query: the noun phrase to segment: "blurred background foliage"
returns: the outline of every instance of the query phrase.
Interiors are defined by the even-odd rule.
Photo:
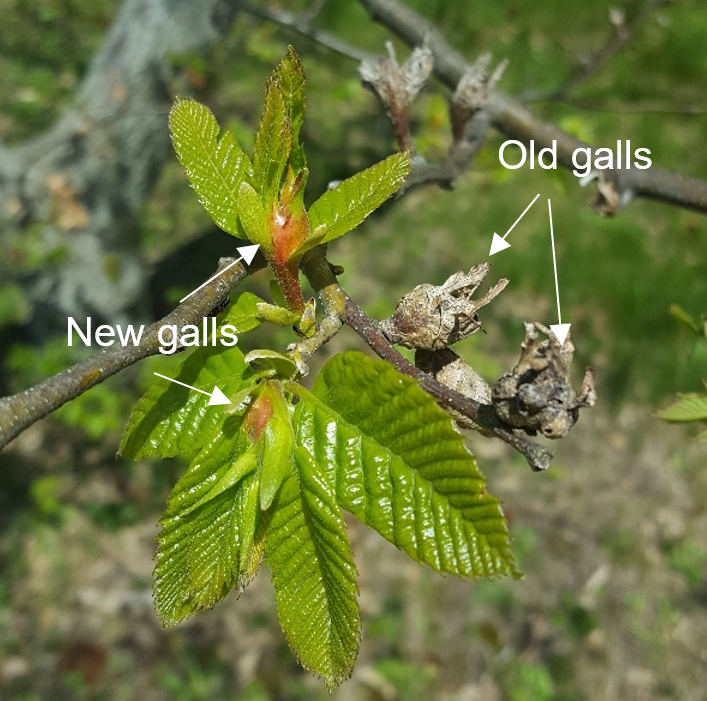
[[[647,418],[676,391],[695,391],[707,373],[706,346],[669,314],[672,303],[696,318],[707,310],[707,221],[704,216],[640,200],[612,219],[599,219],[586,204],[590,194],[567,171],[507,170],[498,164],[501,135],[493,134],[454,192],[423,189],[387,206],[356,233],[330,247],[330,259],[346,269],[341,282],[371,315],[388,315],[401,295],[420,282],[441,283],[450,273],[486,259],[493,231],[503,235],[538,192],[541,196],[511,235],[512,248],[492,259],[492,277],[509,277],[511,286],[483,317],[488,336],[475,336],[458,349],[490,381],[513,365],[526,319],[554,323],[556,310],[546,199],[552,198],[563,321],[570,321],[580,362],[596,369],[600,404],[563,443],[551,474],[535,477],[508,451],[473,441],[494,492],[506,501],[527,579],[524,583],[452,583],[408,564],[363,532],[355,533],[366,615],[360,672],[333,697],[340,699],[467,699],[471,700],[696,699],[707,684],[707,650],[704,450],[689,444],[681,431]],[[266,576],[239,602],[231,601],[175,631],[161,632],[149,603],[149,574],[156,518],[183,463],[127,464],[113,457],[130,405],[149,384],[154,369],[164,370],[183,358],[155,358],[112,379],[33,428],[0,456],[0,697],[19,699],[206,699],[251,700],[328,698],[322,687],[298,670],[277,633]],[[702,0],[682,0],[655,8],[608,64],[560,100],[549,97],[604,45],[611,33],[610,10],[631,20],[645,3],[568,0],[459,3],[410,0],[470,61],[486,50],[510,62],[500,88],[527,101],[532,111],[595,145],[612,147],[619,138],[650,150],[653,164],[696,177],[707,177],[704,146],[707,133],[707,11]],[[301,55],[308,78],[308,110],[303,134],[311,171],[309,197],[394,150],[390,126],[375,98],[359,86],[356,62],[277,24],[243,13],[228,39],[206,54],[173,57],[186,79],[174,92],[191,91],[249,146],[260,114],[264,81],[289,42]],[[0,141],[18,144],[52,125],[72,97],[115,12],[117,0],[0,0]],[[140,241],[151,268],[152,311],[157,319],[210,273],[218,256],[233,254],[234,241],[211,227],[174,159],[145,203]],[[77,361],[87,349],[67,348],[65,336],[37,345],[25,332],[32,310],[19,285],[0,280],[0,391],[17,392]],[[312,25],[361,50],[380,54],[389,36],[353,1],[256,3],[272,12],[313,13]],[[415,105],[413,132],[419,149],[430,161],[443,156],[449,139],[445,92],[434,80]],[[33,234],[9,241],[0,234],[0,255],[18,271],[37,274],[62,251],[44,249]],[[285,347],[290,335],[281,329],[272,336],[254,335],[251,346]],[[323,355],[357,342],[346,332]],[[265,296],[266,280],[260,273],[247,286]]]

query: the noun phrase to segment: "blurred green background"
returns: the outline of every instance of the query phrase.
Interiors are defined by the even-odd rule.
[[[471,441],[493,492],[507,504],[525,581],[472,583],[444,579],[406,559],[366,530],[352,525],[352,539],[360,568],[365,627],[357,672],[332,698],[365,700],[414,699],[549,701],[595,699],[701,699],[707,684],[707,506],[705,446],[689,442],[690,431],[659,423],[649,415],[678,391],[697,391],[707,373],[706,344],[668,312],[675,303],[694,316],[707,312],[707,218],[647,201],[634,202],[613,219],[601,219],[586,205],[590,196],[567,171],[504,170],[497,160],[502,137],[494,133],[453,193],[426,187],[384,208],[354,234],[330,246],[330,260],[345,267],[342,283],[372,316],[388,315],[401,295],[420,282],[439,284],[453,272],[486,259],[493,231],[503,235],[538,192],[540,197],[511,235],[512,248],[492,258],[492,278],[509,277],[510,287],[483,317],[488,336],[475,336],[457,349],[490,381],[514,364],[525,320],[556,322],[556,306],[546,200],[552,200],[563,321],[571,322],[580,365],[593,365],[600,402],[559,446],[551,473],[535,476],[508,450],[477,438]],[[162,631],[151,607],[149,588],[155,526],[167,493],[185,465],[177,461],[130,464],[114,457],[122,426],[135,399],[149,385],[152,372],[183,359],[156,358],[113,378],[34,427],[0,455],[0,698],[271,701],[328,698],[323,686],[298,668],[279,632],[265,571],[245,594],[171,631]],[[415,0],[408,3],[436,24],[452,45],[473,61],[482,51],[510,60],[500,89],[526,99],[532,111],[598,147],[631,138],[633,148],[649,148],[654,165],[707,179],[704,143],[707,136],[707,11],[702,0],[682,0],[655,8],[608,64],[561,101],[544,98],[565,84],[579,63],[601,50],[611,33],[610,8],[632,19],[646,3],[571,0],[457,3]],[[356,62],[271,22],[243,13],[226,41],[204,54],[174,57],[197,95],[248,145],[260,112],[265,79],[290,42],[301,55],[308,78],[308,111],[303,135],[311,171],[308,193],[314,199],[329,183],[366,166],[395,149],[391,129],[376,99],[359,85]],[[15,145],[50,127],[69,104],[119,5],[112,0],[0,0],[0,141]],[[212,269],[218,256],[233,254],[233,239],[211,229],[175,160],[165,168],[142,213],[141,245],[152,272],[152,311],[160,316]],[[23,329],[32,311],[18,283],[0,280],[0,390],[17,392],[77,361],[81,351],[67,348],[64,336],[33,346]],[[312,24],[358,49],[380,54],[389,36],[353,1],[257,3],[271,11],[313,12]],[[447,93],[433,80],[414,107],[413,131],[418,149],[430,160],[442,158],[448,143]],[[17,273],[39,271],[54,255],[33,238],[4,240],[0,231],[0,257],[13,260]],[[292,339],[282,331],[251,343],[283,348]],[[179,255],[188,263],[180,280],[163,274]],[[361,344],[344,332],[324,354]],[[267,279],[261,272],[246,286],[265,295]]]

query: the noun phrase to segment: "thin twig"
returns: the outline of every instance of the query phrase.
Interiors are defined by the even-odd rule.
[[[372,59],[372,55],[360,50],[345,43],[328,33],[311,27],[308,14],[299,17],[285,11],[275,12],[243,2],[240,8],[249,14],[274,23],[299,34],[336,53],[359,62]]]
[[[318,325],[316,333],[311,337],[289,347],[288,351],[298,368],[301,375],[308,375],[307,360],[337,334],[343,325],[345,309],[345,294],[338,282],[330,264],[325,255],[325,246],[317,246],[303,256],[301,264],[302,271],[317,294],[323,309],[322,320]]]
[[[602,48],[591,56],[584,62],[580,66],[564,85],[552,92],[540,97],[549,99],[558,99],[566,97],[571,91],[597,74],[609,61],[612,57],[618,53],[634,34],[640,26],[651,14],[672,1],[673,0],[649,0],[629,22],[620,21],[613,23],[613,31]]]
[[[396,199],[401,197],[412,189],[423,185],[434,184],[443,189],[450,189],[454,188],[458,179],[468,168],[483,145],[485,136],[488,129],[488,117],[485,111],[480,111],[467,125],[466,136],[464,140],[452,142],[445,160],[439,163],[429,163],[417,155],[413,160],[413,170],[395,195]]]

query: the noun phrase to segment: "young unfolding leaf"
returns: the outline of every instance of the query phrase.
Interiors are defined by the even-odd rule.
[[[306,447],[334,485],[337,503],[418,561],[427,563],[437,571],[472,577],[507,575],[518,576],[500,503],[486,491],[485,481],[448,416],[414,381],[400,374],[385,362],[372,360],[360,352],[347,352],[335,356],[327,362],[316,381],[312,394],[303,389],[295,389],[301,400],[295,409],[294,422],[297,442]]]
[[[245,476],[256,470],[259,463],[257,450],[251,449],[249,445],[242,443],[236,447],[225,445],[221,446],[225,452],[221,456],[224,462],[230,463],[229,470],[218,475],[218,471],[222,466],[216,463],[212,457],[211,461],[214,465],[214,472],[206,477],[210,488],[197,501],[189,500],[189,504],[180,509],[180,514],[182,518],[219,496],[234,486]]]
[[[208,406],[208,396],[164,379],[158,379],[143,396],[133,410],[123,433],[120,449],[122,455],[135,460],[151,456],[169,457],[194,451],[211,439],[213,433],[224,420],[223,408],[217,405]],[[254,382],[243,355],[238,348],[228,348],[218,345],[198,347],[177,370],[173,377],[188,385],[210,392],[217,385],[227,396],[234,395],[246,386]]]
[[[269,216],[264,207],[258,194],[252,186],[244,182],[239,186],[238,197],[238,204],[240,220],[246,236],[249,240],[260,245],[265,254],[269,255],[272,249],[272,242],[269,224]]]
[[[220,128],[214,116],[208,108],[189,98],[178,98],[170,113],[170,130],[175,151],[199,200],[217,225],[225,231],[233,235],[239,236],[237,197],[238,189],[242,181],[252,174],[252,166],[231,132]]]
[[[232,589],[243,586],[250,577],[245,567],[252,556],[253,536],[258,510],[252,508],[254,499],[257,507],[258,483],[254,470],[255,461],[243,461],[243,454],[254,448],[240,430],[241,418],[233,416],[227,419],[222,428],[199,453],[172,491],[166,513],[160,522],[162,529],[159,535],[153,586],[156,610],[165,625],[170,626],[198,611],[211,607]],[[222,490],[213,489],[214,483],[222,485]]]
[[[325,241],[327,230],[326,225],[319,225],[319,227],[311,232],[310,236],[296,250],[296,255],[302,255]]]
[[[264,301],[256,295],[249,292],[240,292],[232,298],[231,303],[225,314],[219,321],[219,331],[222,326],[228,324],[232,326],[236,329],[236,333],[241,334],[251,330],[259,326],[262,320],[258,311],[258,305]]]
[[[265,97],[264,109],[260,124],[255,137],[254,162],[254,181],[257,185],[263,204],[269,211],[276,201],[288,163],[293,141],[288,98],[284,93],[278,74],[281,63],[268,81]]]
[[[262,462],[260,484],[260,505],[263,512],[269,508],[284,480],[291,471],[293,458],[294,438],[291,425],[277,416],[273,416],[266,427],[263,438],[262,451]]]
[[[257,401],[267,398],[270,404],[272,412],[263,430],[258,442],[260,450],[260,504],[263,511],[268,509],[286,477],[291,473],[293,465],[294,436],[287,406],[282,393],[281,384],[275,380],[264,383],[261,389],[261,394]]]
[[[282,60],[277,70],[279,82],[286,102],[292,134],[292,146],[289,163],[295,177],[299,176],[306,168],[306,163],[303,145],[299,143],[299,136],[305,113],[305,78],[303,69],[298,55],[290,45],[287,54]]]
[[[255,363],[264,368],[264,372],[282,379],[288,379],[293,377],[297,371],[297,367],[290,356],[267,349],[256,349],[248,353],[245,357],[246,362],[250,364]]]
[[[286,326],[294,326],[301,318],[301,314],[294,313],[283,307],[266,303],[260,303],[258,306],[258,313],[263,320],[276,324]]]
[[[308,212],[312,231],[322,225],[326,225],[326,233],[321,242],[328,242],[341,236],[356,227],[372,212],[398,190],[410,171],[411,167],[410,153],[406,152],[392,155],[371,167],[350,177],[333,189],[326,192],[311,206]]]
[[[278,613],[283,630],[292,649],[305,667],[322,676],[330,689],[350,676],[358,651],[360,612],[357,600],[357,575],[343,519],[335,495],[332,482],[303,447],[295,448],[297,471],[287,477],[275,502],[266,548],[266,562],[271,567]]]

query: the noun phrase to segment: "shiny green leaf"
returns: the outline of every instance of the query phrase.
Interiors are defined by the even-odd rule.
[[[156,455],[168,457],[193,451],[204,445],[211,437],[214,431],[224,420],[224,406],[208,406],[208,396],[164,379],[159,378],[141,398],[130,416],[121,441],[120,454],[135,460]],[[240,350],[236,347],[228,348],[218,345],[200,347],[194,351],[172,376],[179,381],[210,393],[216,385],[228,396],[233,396],[251,382],[249,369]]]
[[[294,442],[294,436],[290,422],[277,415],[273,415],[264,430],[261,474],[260,481],[260,505],[263,512],[269,508],[283,482],[292,469]]]
[[[372,212],[376,209],[400,188],[411,169],[410,153],[405,152],[392,155],[373,166],[350,177],[333,189],[326,192],[311,206],[308,211],[312,232],[322,225],[326,226],[326,233],[321,242],[325,243],[341,236],[356,227]]]
[[[306,447],[334,484],[338,503],[417,561],[426,563],[438,571],[472,577],[517,574],[506,523],[499,501],[486,491],[486,483],[447,414],[411,379],[402,375],[385,362],[370,359],[361,352],[345,352],[330,359],[319,374],[312,392],[292,387],[301,399],[293,415],[297,442]]]
[[[252,557],[254,524],[248,524],[249,504],[255,499],[257,504],[258,484],[255,471],[244,469],[242,457],[245,451],[253,448],[240,430],[241,417],[230,417],[196,457],[172,491],[166,513],[160,522],[162,529],[159,536],[153,587],[156,610],[165,626],[172,626],[187,616],[210,607],[226,596],[231,589],[244,587],[246,580],[246,565]],[[214,484],[225,487],[220,491],[214,489]],[[251,518],[258,515],[250,509]]]
[[[357,600],[357,575],[344,523],[329,476],[318,465],[304,448],[298,447],[295,452],[297,471],[287,477],[274,504],[266,548],[266,562],[271,568],[279,619],[288,642],[304,667],[322,676],[330,690],[350,676],[357,655],[360,625],[360,611]]]
[[[232,450],[226,454],[225,458],[232,464],[225,474],[217,475],[216,471],[207,477],[209,484],[209,490],[195,502],[191,501],[190,505],[181,509],[180,514],[183,517],[217,497],[235,485],[246,475],[254,471],[258,464],[256,450],[243,448],[244,452],[238,453],[238,451]]]
[[[198,198],[213,220],[221,229],[233,235],[239,235],[237,197],[240,183],[251,174],[252,166],[231,132],[220,128],[214,116],[208,108],[189,98],[178,98],[170,113],[170,130],[175,151]]]

